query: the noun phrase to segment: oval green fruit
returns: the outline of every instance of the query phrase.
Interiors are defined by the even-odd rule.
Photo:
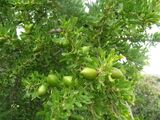
[[[111,77],[114,78],[123,78],[124,76],[120,69],[114,67],[112,70]]]
[[[84,46],[81,48],[83,53],[88,53],[90,48],[90,46]]]
[[[37,96],[42,96],[46,94],[47,90],[47,87],[45,85],[41,85],[38,89],[37,94],[39,95]]]
[[[97,76],[97,71],[95,69],[86,67],[86,68],[83,69],[80,73],[87,79],[95,79]]]
[[[69,118],[72,120],[84,120],[84,118],[80,115],[71,115]]]
[[[69,45],[69,41],[67,40],[66,40],[61,43],[64,47],[67,47]]]
[[[49,74],[47,78],[47,83],[51,86],[56,86],[58,83],[58,77],[57,76],[53,74]]]
[[[64,85],[69,86],[72,84],[73,80],[71,79],[73,79],[72,76],[65,76],[64,75],[63,80]]]

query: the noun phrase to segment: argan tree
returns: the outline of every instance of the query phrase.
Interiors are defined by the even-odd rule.
[[[0,119],[5,120],[118,120],[130,120],[134,119],[130,107],[134,102],[134,85],[139,79],[139,72],[145,64],[146,54],[147,48],[144,44],[155,42],[147,38],[146,29],[155,24],[159,25],[160,11],[160,0],[98,0],[93,4],[88,4],[80,0],[1,0],[0,3],[0,92]],[[18,38],[16,31],[20,27],[25,30]],[[84,11],[86,7],[89,8],[89,12]]]

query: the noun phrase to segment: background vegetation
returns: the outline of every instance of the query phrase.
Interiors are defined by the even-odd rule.
[[[139,81],[135,87],[135,91],[136,95],[135,95],[136,97],[135,104],[132,109],[133,109],[133,113],[142,120],[156,120],[160,119],[160,89],[159,91],[160,78],[155,76],[147,75],[145,75],[143,79]]]

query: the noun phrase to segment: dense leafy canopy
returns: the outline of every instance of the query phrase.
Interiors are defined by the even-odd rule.
[[[51,120],[52,118],[56,120],[63,120],[67,119],[72,120],[91,120],[115,120],[117,119],[122,120],[135,119],[129,106],[134,102],[133,86],[139,80],[139,71],[144,67],[146,55],[145,57],[146,48],[144,45],[148,40],[146,30],[153,24],[159,24],[160,12],[160,0],[154,0],[99,0],[94,4],[85,4],[80,0],[7,0],[1,0],[0,3],[0,83],[0,113],[0,119],[27,120]],[[95,69],[97,72],[96,80],[89,81],[79,73],[86,67]],[[49,86],[46,79],[49,74],[55,74],[58,78],[58,86],[54,87]],[[124,76],[123,78],[112,78],[112,71],[113,67],[121,70]],[[44,96],[38,96],[37,91],[41,85],[46,85],[46,91]],[[69,87],[65,86],[63,82],[64,76],[70,76],[72,83]],[[25,30],[18,39],[16,32],[17,27],[23,27]],[[89,13],[85,12],[85,6],[89,7]],[[123,60],[125,56],[126,61]],[[149,42],[154,42],[150,40]]]

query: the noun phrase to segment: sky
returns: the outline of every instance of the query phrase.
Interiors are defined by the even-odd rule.
[[[149,58],[149,64],[144,67],[143,72],[149,74],[156,75],[160,76],[160,43],[158,44],[154,47],[151,47],[149,50],[149,54],[148,52]]]
[[[149,64],[144,67],[143,72],[143,73],[147,73],[148,74],[160,76],[160,43],[156,43],[158,44],[155,46],[150,47],[149,50],[148,54],[149,56],[149,61],[148,59]],[[160,32],[160,28],[158,26],[154,25],[153,24],[152,28],[147,30],[148,34],[152,34],[156,32]]]

